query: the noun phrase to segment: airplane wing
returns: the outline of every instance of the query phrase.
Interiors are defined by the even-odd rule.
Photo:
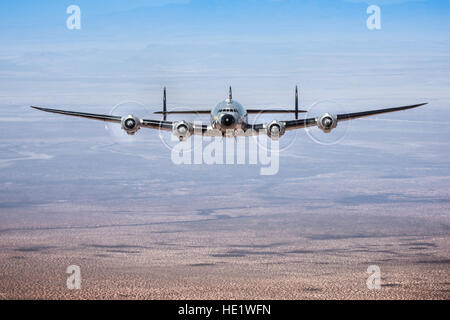
[[[77,112],[37,107],[32,108],[43,111],[53,113],[96,120],[107,122],[121,123],[123,128],[130,134],[134,134],[140,128],[148,128],[162,130],[172,131],[181,138],[187,137],[191,134],[198,134],[203,135],[213,132],[212,128],[206,125],[198,125],[183,121],[175,122],[163,120],[139,119],[132,116],[123,117],[117,116]],[[325,132],[329,132],[337,126],[338,122],[381,114],[412,109],[428,104],[426,103],[392,108],[374,110],[352,113],[334,115],[326,114],[321,117],[277,122],[277,120],[269,124],[256,124],[248,126],[246,132],[252,135],[259,134],[277,129],[281,135],[286,131],[315,126],[317,126]],[[272,133],[267,133],[273,137],[277,130]]]
[[[429,103],[418,104],[414,105],[391,108],[382,109],[366,111],[353,113],[339,114],[335,116],[335,120],[338,122],[371,116],[393,112],[401,111],[416,108],[425,105]],[[309,127],[318,125],[319,118],[307,118],[309,119],[304,119],[287,121],[283,122],[286,130],[291,130]]]
[[[38,107],[32,106],[32,108],[42,111],[52,113],[84,118],[101,121],[108,122],[117,123],[121,123],[123,118],[119,116],[96,114],[78,112],[61,110],[45,108]],[[173,130],[173,122],[169,121],[152,120],[146,119],[141,119],[141,127],[156,129],[169,130]]]

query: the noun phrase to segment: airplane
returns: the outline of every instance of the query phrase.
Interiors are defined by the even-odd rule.
[[[156,129],[170,131],[181,141],[185,141],[192,135],[232,137],[245,136],[252,136],[264,134],[274,140],[280,139],[287,131],[316,126],[324,132],[329,133],[336,128],[339,122],[381,114],[417,108],[429,103],[424,103],[406,106],[365,111],[353,113],[336,114],[326,113],[321,116],[313,118],[299,119],[299,114],[308,112],[304,110],[299,110],[299,96],[298,87],[295,88],[295,109],[286,110],[280,109],[246,109],[238,102],[233,99],[232,88],[230,87],[227,99],[219,103],[211,110],[167,111],[167,93],[165,87],[163,93],[163,110],[155,113],[163,116],[163,120],[141,119],[133,115],[119,116],[85,113],[30,106],[35,109],[47,112],[102,121],[121,124],[121,128],[129,135],[134,135],[142,128]],[[276,114],[279,113],[294,113],[295,120],[281,121],[274,120],[268,123],[250,124],[248,120],[248,114]],[[176,114],[210,114],[210,124],[199,124],[186,121],[168,121],[166,116]]]

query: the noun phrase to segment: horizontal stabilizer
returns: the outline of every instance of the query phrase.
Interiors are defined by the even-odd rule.
[[[249,109],[247,110],[248,114],[272,114],[291,113],[297,113],[295,112],[303,113],[307,113],[307,111],[305,110],[294,110],[276,109]]]
[[[154,112],[154,114],[164,114],[168,115],[173,114],[209,114],[212,112],[209,110],[190,110],[188,111],[170,111],[164,112],[158,111],[160,112]]]
[[[291,113],[295,113],[298,111],[294,110],[274,109],[248,109],[247,112],[249,114],[274,114]],[[209,110],[188,110],[184,111],[173,111],[161,112],[163,111],[154,112],[154,114],[164,114],[168,115],[175,114],[209,114],[212,112]],[[301,113],[305,113],[308,111],[304,110],[300,110],[297,112]]]

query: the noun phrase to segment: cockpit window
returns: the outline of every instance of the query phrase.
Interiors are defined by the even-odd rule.
[[[245,113],[245,109],[238,102],[233,100],[231,103],[229,101],[225,100],[216,105],[212,112],[212,114],[213,114],[217,115],[218,113],[227,112],[234,112],[240,114],[242,117]]]

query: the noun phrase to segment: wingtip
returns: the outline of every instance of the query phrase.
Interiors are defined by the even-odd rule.
[[[44,108],[35,106],[31,106],[31,108],[41,111],[49,112],[48,111],[49,109]]]
[[[408,106],[407,108],[416,108],[424,106],[430,104],[427,102],[423,103],[421,103]]]

